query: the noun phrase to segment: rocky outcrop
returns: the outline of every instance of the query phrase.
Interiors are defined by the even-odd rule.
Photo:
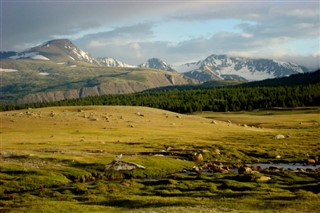
[[[186,78],[179,74],[174,74],[170,75],[165,72],[158,72],[152,73],[152,71],[149,75],[145,76],[145,82],[135,81],[128,81],[122,80],[106,82],[100,83],[99,85],[92,87],[83,87],[78,89],[74,89],[62,91],[42,92],[30,94],[27,95],[22,98],[18,99],[17,103],[20,104],[30,103],[47,102],[75,99],[93,96],[98,96],[112,94],[125,94],[139,92],[149,89],[153,88],[169,86],[176,85],[181,85],[190,83],[194,83],[196,82]]]
[[[115,160],[105,166],[105,171],[113,170],[114,171],[128,171],[136,169],[145,169],[145,167],[141,165],[132,162],[128,162],[117,160]]]
[[[39,93],[29,94],[25,96],[17,101],[19,104],[26,103],[49,102],[64,100],[76,99],[81,98],[93,96],[97,96],[111,94],[121,94],[137,92],[142,91],[149,88],[148,86],[142,83],[138,82],[110,82],[108,83],[103,83],[97,86],[91,87],[84,87],[79,89],[75,89],[63,91],[43,92]]]

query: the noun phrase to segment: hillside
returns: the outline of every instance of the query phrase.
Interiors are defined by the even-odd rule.
[[[262,81],[258,81],[246,83],[241,85],[242,86],[285,86],[283,85],[290,86],[296,85],[315,84],[320,83],[320,70],[317,70],[317,71],[306,73],[294,74],[287,77],[278,78],[272,79],[267,79]]]
[[[2,102],[15,101],[19,103],[27,103],[40,102],[55,101],[101,95],[112,94],[120,94],[138,92],[151,88],[175,85],[194,83],[195,81],[188,79],[177,73],[137,68],[118,68],[95,66],[82,63],[78,63],[71,65],[57,64],[50,61],[46,62],[31,60],[6,60],[1,62],[5,70],[9,68],[17,72],[2,72],[1,78],[2,82],[1,92],[1,98]]]

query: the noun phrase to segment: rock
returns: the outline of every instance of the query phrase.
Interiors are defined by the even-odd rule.
[[[203,173],[202,172],[202,168],[198,166],[195,166],[191,169],[194,171],[199,174]]]
[[[221,151],[220,150],[216,148],[214,151],[215,154],[220,155],[221,153]]]
[[[130,162],[128,162],[117,160],[115,160],[105,166],[105,171],[111,170],[118,171],[127,171],[137,169],[145,169],[145,167],[141,165]]]
[[[239,167],[238,172],[240,174],[247,173],[251,173],[252,171],[253,170],[249,167]]]
[[[144,115],[139,112],[135,113],[139,116],[144,117]]]
[[[193,159],[196,163],[197,162],[203,161],[203,157],[201,153],[194,153],[193,155]]]
[[[273,139],[284,139],[286,137],[283,135],[279,134],[275,136],[274,135]]]
[[[281,159],[281,157],[282,156],[278,155],[277,154],[276,159]]]
[[[316,164],[316,160],[314,159],[307,159],[307,164]]]
[[[262,176],[256,180],[261,181],[266,181],[271,180],[271,177],[266,176]]]

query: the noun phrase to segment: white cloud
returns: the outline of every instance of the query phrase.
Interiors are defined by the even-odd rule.
[[[320,58],[320,50],[315,52],[311,55],[315,58]]]
[[[293,60],[306,65],[316,67],[319,63],[314,59],[319,59],[319,51],[315,51],[314,46],[319,46],[319,42],[311,46],[310,41],[319,40],[320,31],[319,26],[319,3],[315,1],[285,1],[279,2],[271,1],[182,1],[122,1],[116,2],[96,1],[92,2],[80,1],[39,2],[35,4],[30,1],[6,1],[3,5],[1,13],[4,18],[3,27],[1,34],[3,49],[11,50],[27,48],[43,42],[52,38],[71,38],[75,44],[96,56],[111,56],[132,64],[140,63],[151,57],[159,57],[171,63],[179,61],[194,61],[204,58],[213,53],[218,54],[227,54],[249,57],[263,57]],[[199,30],[190,37],[186,36],[172,36],[176,39],[171,39],[170,34],[177,35],[178,29],[169,30],[165,39],[155,35],[155,27],[161,25],[164,29],[166,24],[175,22],[183,26],[187,21],[195,26],[204,20],[217,22],[216,28],[211,30],[209,26],[202,32],[202,28],[192,27],[188,30],[193,31]],[[226,28],[223,24],[219,25],[219,21],[227,22],[235,20],[240,24],[233,28]],[[295,40],[300,42],[299,47],[287,47],[295,44]],[[304,41],[309,41],[308,45],[300,45]]]
[[[251,38],[255,35],[248,33],[241,33],[241,36],[245,38]]]

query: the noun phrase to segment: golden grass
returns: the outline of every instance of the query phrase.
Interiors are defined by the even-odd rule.
[[[120,212],[176,211],[193,212],[199,207],[203,212],[236,211],[256,212],[267,207],[266,212],[292,212],[296,209],[307,212],[316,209],[319,196],[309,191],[288,191],[287,180],[301,184],[301,189],[306,190],[311,186],[317,187],[317,174],[271,174],[273,183],[244,182],[235,175],[226,178],[221,174],[211,174],[202,177],[194,175],[188,176],[180,171],[190,169],[196,164],[191,161],[193,152],[202,152],[205,158],[219,162],[251,162],[280,160],[275,156],[281,156],[281,160],[292,162],[300,162],[309,158],[320,156],[320,125],[319,110],[289,111],[269,111],[230,113],[221,113],[205,112],[192,115],[186,115],[145,107],[113,106],[77,106],[75,107],[57,107],[1,112],[0,153],[0,180],[3,184],[0,188],[0,196],[8,200],[0,201],[0,212],[2,207],[12,210],[17,207],[17,211],[36,212],[74,211],[81,212]],[[103,173],[104,165],[110,163],[119,153],[123,153],[123,160],[137,163],[146,167],[146,171],[137,171],[136,176],[166,177],[163,185],[153,185],[147,181],[127,179],[123,182],[111,182],[104,179],[98,179],[92,184],[92,178]],[[276,134],[283,134],[287,138],[279,140],[272,139]],[[43,201],[49,203],[45,209],[41,205]],[[245,191],[231,191],[232,187]],[[307,206],[297,206],[296,201]],[[220,150],[220,154],[215,153],[216,148]],[[240,202],[236,207],[233,202]],[[276,207],[268,207],[270,203]],[[123,201],[127,206],[121,206]],[[31,207],[28,202],[34,203]],[[221,186],[231,187],[225,189]],[[269,200],[264,203],[264,198]],[[62,203],[66,208],[61,208]],[[170,146],[172,151],[168,152]],[[315,200],[310,201],[309,197]]]
[[[46,155],[45,152],[56,149],[57,153],[63,152],[63,155],[79,155],[84,158],[91,159],[90,155],[87,151],[101,150],[104,154],[98,158],[111,157],[120,152],[131,154],[156,148],[160,150],[165,149],[165,146],[180,147],[209,144],[210,145],[226,143],[224,139],[229,136],[243,137],[247,135],[254,135],[258,134],[269,135],[275,134],[270,129],[246,128],[237,125],[220,122],[213,124],[211,119],[201,118],[197,116],[183,115],[161,110],[143,107],[107,106],[99,107],[66,107],[34,109],[5,112],[0,112],[1,126],[1,142],[0,146],[2,151],[25,154]]]

